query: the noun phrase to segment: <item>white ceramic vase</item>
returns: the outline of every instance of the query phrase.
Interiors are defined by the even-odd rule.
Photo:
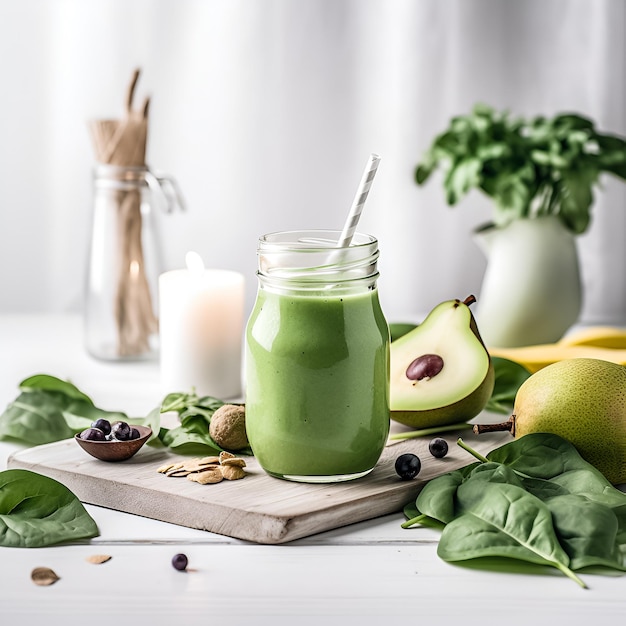
[[[503,227],[490,225],[475,231],[476,241],[489,259],[477,305],[476,318],[483,339],[488,347],[511,347],[556,342],[577,320],[581,309],[582,295],[578,256],[574,235],[567,230],[555,215],[536,218],[516,220]]]

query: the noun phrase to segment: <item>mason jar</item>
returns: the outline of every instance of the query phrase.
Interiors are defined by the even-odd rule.
[[[262,468],[271,475],[294,481],[320,483],[344,481],[364,476],[374,468],[384,448],[389,430],[389,330],[379,302],[377,287],[378,242],[373,236],[356,233],[349,247],[336,248],[340,233],[333,231],[291,231],[265,235],[258,241],[258,295],[246,329],[246,428],[251,447]]]
[[[162,268],[160,243],[154,209],[160,204],[169,211],[172,202],[163,187],[164,181],[173,182],[169,177],[158,178],[146,167],[130,167],[101,164],[94,169],[93,186],[93,212],[84,308],[84,338],[87,351],[94,357],[106,360],[134,360],[155,358],[158,352],[157,281]]]

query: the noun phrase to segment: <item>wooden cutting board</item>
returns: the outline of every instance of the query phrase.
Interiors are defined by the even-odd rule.
[[[185,459],[166,450],[144,446],[132,459],[119,463],[108,463],[94,459],[82,450],[72,439],[19,451],[9,458],[8,467],[27,469],[54,478],[68,487],[83,502],[263,544],[278,544],[401,510],[404,505],[414,500],[426,481],[473,462],[473,457],[455,444],[459,436],[482,454],[512,439],[509,433],[491,433],[478,436],[466,429],[461,433],[448,433],[443,437],[449,442],[449,454],[442,459],[435,459],[428,451],[429,438],[390,442],[377,465],[369,475],[353,481],[328,485],[300,484],[274,478],[264,473],[254,458],[245,456],[247,476],[241,480],[201,485],[182,478],[169,478],[155,470],[166,462]],[[404,452],[413,452],[421,458],[422,468],[418,477],[410,481],[400,481],[394,470],[395,459]]]

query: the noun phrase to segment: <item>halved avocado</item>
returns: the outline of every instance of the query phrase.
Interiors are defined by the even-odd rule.
[[[482,341],[469,306],[476,300],[470,295],[464,302],[457,299],[441,303],[432,310],[423,323],[391,344],[391,372],[390,389],[391,419],[415,428],[428,428],[466,421],[477,415],[485,406],[493,391],[494,383],[494,372],[490,356]]]

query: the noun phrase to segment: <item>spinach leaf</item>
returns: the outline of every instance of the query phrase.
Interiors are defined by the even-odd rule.
[[[10,439],[29,445],[39,445],[69,438],[89,427],[97,418],[104,418],[111,422],[121,420],[129,423],[147,425],[152,428],[153,434],[149,443],[153,446],[164,445],[184,454],[217,454],[222,450],[209,436],[209,427],[211,416],[225,402],[210,396],[199,397],[196,393],[171,393],[166,396],[159,407],[154,408],[145,418],[131,418],[122,412],[104,410],[96,407],[91,399],[70,382],[45,374],[37,374],[24,380],[19,385],[21,392],[0,416],[0,439]],[[171,429],[161,428],[161,413],[177,411],[181,426]],[[251,454],[251,449],[240,452]]]
[[[38,389],[50,391],[57,391],[62,393],[68,397],[78,400],[82,400],[89,404],[93,405],[93,401],[85,394],[81,391],[71,382],[62,380],[54,376],[46,374],[36,374],[24,380],[20,383],[19,388],[23,390],[27,390]]]
[[[56,392],[48,392],[40,390],[35,390],[21,393],[7,408],[0,417],[0,439],[11,439],[32,445],[46,443],[72,437],[74,433],[65,421],[63,417],[62,411],[67,402],[65,396]]]
[[[569,567],[570,558],[560,544],[553,527],[551,512],[545,504],[518,486],[504,483],[491,483],[484,481],[469,480],[459,486],[456,495],[460,514],[443,529],[437,555],[447,561],[459,561],[488,556],[503,556],[555,567],[584,587],[585,585]]]
[[[445,524],[451,522],[458,513],[458,509],[456,497],[457,491],[460,485],[469,480],[499,483],[510,483],[522,488],[522,482],[513,470],[504,465],[492,462],[484,463],[477,462],[436,478],[427,483],[418,496],[416,502],[417,515],[424,515],[437,520]]]
[[[531,433],[503,445],[487,454],[487,460],[502,463],[527,476],[549,480],[562,477],[564,473],[580,470],[587,470],[596,475],[603,484],[610,485],[601,473],[583,459],[571,443],[557,435],[546,433]]]
[[[532,478],[524,476],[520,476],[520,479],[524,488],[530,493],[541,500],[545,501],[556,496],[569,495],[571,492],[567,489],[550,481],[536,478]]]
[[[419,512],[414,503],[410,503],[404,506],[403,512],[408,519],[408,521],[401,525],[404,528],[408,528],[418,523],[422,526],[443,530],[445,524],[436,519],[427,516]]]
[[[421,491],[418,496],[416,502],[416,507],[418,514],[425,515],[446,524],[450,522],[454,519],[456,513],[455,508],[455,497],[458,487],[462,484],[465,479],[480,463],[473,464],[438,477],[428,482]]]
[[[593,503],[603,505],[612,511],[618,522],[617,541],[626,545],[626,495],[611,485],[603,484],[603,475],[599,481],[596,473],[585,469],[567,472],[562,476],[558,476],[551,480],[523,477],[522,481],[526,490],[545,502],[557,496],[578,495]]]
[[[161,413],[172,412],[178,413],[180,425],[172,429],[160,429],[159,438],[164,445],[182,454],[218,454],[223,449],[209,436],[209,429],[211,418],[215,411],[226,403],[216,398],[209,396],[198,397],[194,391],[190,393],[170,393],[163,400],[161,406]],[[251,449],[238,451],[244,454],[251,454]]]
[[[150,427],[152,431],[152,434],[147,443],[151,446],[156,447],[162,447],[162,442],[159,437],[159,435],[161,428],[161,413],[160,406],[157,406],[149,412],[147,416],[143,418],[128,418],[127,421],[130,424],[138,424]]]
[[[474,455],[480,461],[429,481],[419,495],[414,506],[405,506],[405,513],[410,519],[401,526],[407,528],[415,524],[431,524],[434,519],[443,525],[439,554],[444,560],[457,561],[489,557],[506,557],[555,567],[580,584],[580,580],[572,571],[591,566],[602,566],[626,572],[622,551],[626,540],[626,495],[617,489],[597,470],[583,459],[571,443],[554,434],[535,433],[517,439],[494,450],[484,457],[459,440],[459,445]]]
[[[623,571],[626,569],[617,539],[618,529],[618,521],[614,512],[606,506],[589,500],[582,495],[570,494],[549,498],[545,503],[551,513],[554,526],[560,542],[570,558],[570,568],[576,570],[591,566],[604,566]]]
[[[208,433],[208,426],[205,434],[190,431],[181,426],[161,433],[160,438],[164,445],[181,454],[199,455],[218,454],[222,450],[210,437]]]
[[[416,506],[415,502],[410,502],[405,505],[403,509],[404,515],[410,520],[416,517],[421,514],[420,513]]]
[[[66,541],[84,539],[97,536],[99,532],[96,524],[75,495],[63,485],[55,480],[27,470],[13,469],[0,472],[0,545],[7,547],[42,547]]]
[[[611,503],[617,508],[626,504],[626,495],[611,484],[600,471],[582,458],[574,446],[568,441],[556,435],[548,433],[530,433],[487,454],[488,460],[506,464],[518,473],[536,480],[534,484],[538,486],[541,480],[547,481],[571,493],[585,494],[600,502]]]
[[[519,388],[526,379],[530,377],[530,372],[522,365],[514,361],[501,357],[491,357],[495,376],[493,392],[485,408],[486,410],[497,413],[510,414],[513,410],[515,397]]]
[[[21,393],[5,410],[0,417],[0,439],[9,439],[30,445],[37,445],[70,438],[75,434],[90,426],[93,421],[101,417],[111,421],[122,420],[129,421],[125,413],[105,411],[95,406],[90,398],[77,389],[73,384],[48,375],[40,374],[26,379],[20,385]]]
[[[212,439],[209,434],[210,419],[215,410],[225,403],[213,397],[200,397],[193,391],[189,393],[169,393],[161,403],[161,413],[177,412],[180,423],[178,427],[167,430],[162,428],[159,437],[164,445],[182,454],[216,454],[222,450]]]
[[[618,540],[626,544],[626,495],[611,484],[600,471],[583,459],[571,443],[557,435],[546,433],[532,433],[506,444],[487,454],[489,460],[506,464],[517,472],[526,476],[525,485],[530,492],[544,500],[555,495],[574,494],[584,495],[588,500],[610,507],[618,519]]]

